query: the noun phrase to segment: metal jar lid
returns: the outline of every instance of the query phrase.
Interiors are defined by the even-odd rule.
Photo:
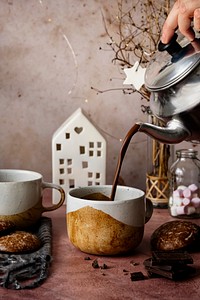
[[[190,44],[186,39],[182,41],[182,45],[177,42],[177,34],[175,34],[169,44],[163,44],[161,41],[158,46],[158,50],[161,52],[154,58],[151,63],[147,69],[145,75],[145,84],[147,89],[151,91],[158,91],[166,89],[179,82],[195,69],[195,67],[199,64],[200,60],[200,39],[196,39],[192,42]]]

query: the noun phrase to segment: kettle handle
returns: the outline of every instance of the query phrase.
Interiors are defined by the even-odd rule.
[[[167,51],[172,57],[178,54],[183,49],[180,45],[176,40],[178,36],[176,33],[174,35],[168,44],[165,44],[160,41],[158,45],[158,49],[160,52]]]

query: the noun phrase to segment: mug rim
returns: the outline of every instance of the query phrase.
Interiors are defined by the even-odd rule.
[[[126,199],[119,200],[121,199],[114,199],[114,201],[102,200],[98,200],[82,199],[81,196],[77,196],[72,194],[74,193],[81,190],[87,190],[91,189],[98,190],[98,188],[109,188],[110,190],[112,189],[112,185],[91,185],[93,186],[88,186],[73,188],[68,191],[67,196],[69,196],[81,201],[86,201],[91,202],[95,204],[100,203],[103,205],[112,205],[122,203],[122,202],[134,200],[142,198],[143,199],[145,195],[145,192],[142,190],[138,188],[127,186],[117,185],[117,188],[121,188],[121,190],[130,190],[140,192],[140,195],[138,195],[134,198],[135,197],[131,197]],[[84,196],[84,195],[85,194],[81,195]],[[117,189],[116,192],[117,194]]]
[[[42,174],[39,173],[35,171],[28,170],[22,169],[0,169],[0,184],[10,184],[14,183],[27,182],[34,181],[42,179]],[[16,176],[18,175],[22,175],[27,176],[25,175],[30,175],[31,178],[26,177],[18,179],[16,178],[17,179],[6,180],[6,176]],[[5,178],[2,180],[1,176],[5,176]]]

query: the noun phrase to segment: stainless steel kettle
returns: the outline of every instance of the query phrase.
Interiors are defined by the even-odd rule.
[[[196,38],[193,42],[189,43],[186,39],[183,39],[179,42],[177,42],[177,34],[175,34],[169,44],[165,45],[160,42],[158,46],[160,54],[153,59],[146,71],[145,78],[145,87],[151,92],[150,103],[150,108],[153,114],[159,119],[163,120],[165,127],[162,127],[147,123],[138,123],[140,126],[139,131],[144,133],[161,142],[169,144],[174,144],[179,143],[185,140],[197,143],[200,143],[200,39]]]

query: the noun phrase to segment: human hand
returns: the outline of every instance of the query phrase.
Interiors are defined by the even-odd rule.
[[[193,21],[194,29],[200,32],[200,0],[177,0],[174,5],[167,18],[163,26],[162,36],[161,39],[162,43],[166,44],[170,41],[174,34],[177,28],[178,28],[181,33],[190,41],[193,41],[195,38],[195,33],[191,26],[192,19]]]

